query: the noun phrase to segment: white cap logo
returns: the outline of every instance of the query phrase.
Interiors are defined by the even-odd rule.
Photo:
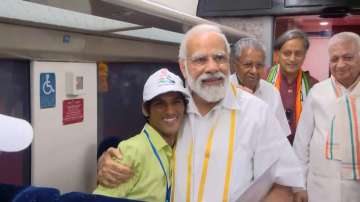
[[[167,69],[163,68],[150,75],[146,82],[144,86],[143,95],[143,102],[146,102],[161,94],[163,94],[169,92],[178,92],[182,93],[185,97],[189,97],[187,91],[184,87],[181,78],[176,75],[172,73]]]

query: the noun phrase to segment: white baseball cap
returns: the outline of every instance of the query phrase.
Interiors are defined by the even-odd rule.
[[[31,125],[26,121],[25,120],[12,117],[0,114],[0,151],[5,152],[14,152],[22,150],[26,148],[31,144],[33,137],[33,130]]]
[[[169,92],[178,92],[182,93],[187,99],[189,96],[188,90],[184,87],[183,82],[180,77],[176,75],[171,72],[166,68],[162,68],[151,75],[147,80],[144,86],[143,95],[143,103],[147,102],[148,101],[161,94],[163,94]]]

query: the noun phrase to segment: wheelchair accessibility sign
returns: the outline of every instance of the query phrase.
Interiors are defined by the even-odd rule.
[[[55,73],[40,73],[40,108],[50,108],[55,107],[56,103],[56,82]]]

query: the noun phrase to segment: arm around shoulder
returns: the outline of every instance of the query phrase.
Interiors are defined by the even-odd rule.
[[[98,161],[97,179],[98,183],[99,184],[105,186],[103,187],[113,188],[117,186],[122,183],[126,182],[128,180],[133,176],[133,172],[131,168],[123,163],[120,162],[115,159],[120,159],[120,161],[123,157],[122,150],[117,148],[109,148],[102,154]]]
[[[134,175],[131,173],[136,172],[139,162],[137,158],[137,152],[136,148],[129,144],[125,141],[125,142],[120,143],[118,149],[113,148],[107,150],[105,154],[101,156],[102,160],[102,163],[99,162],[101,169],[98,170],[98,177],[101,176],[103,177],[102,183],[97,187],[94,193],[97,194],[115,197],[126,197],[127,194],[132,188],[137,181],[137,174]],[[107,186],[109,184],[112,186]],[[121,151],[123,152],[121,155]]]

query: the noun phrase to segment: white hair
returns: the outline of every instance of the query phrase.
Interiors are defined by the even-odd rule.
[[[230,54],[230,46],[226,38],[226,37],[219,27],[215,26],[216,25],[204,24],[200,24],[193,27],[189,30],[186,33],[182,41],[181,42],[179,49],[179,53],[178,55],[179,59],[186,59],[187,55],[187,45],[189,38],[195,34],[212,32],[217,33],[223,40],[225,44],[226,50],[227,53]]]
[[[233,45],[231,55],[231,65],[232,65],[239,59],[242,54],[244,50],[249,49],[253,49],[257,51],[260,51],[263,55],[265,60],[266,54],[264,45],[256,39],[255,38],[247,37],[248,38],[243,38],[238,41]]]
[[[229,81],[229,75],[225,75],[225,74],[219,71],[220,72],[210,73],[204,73],[200,75],[197,79],[194,79],[190,74],[188,68],[188,66],[185,62],[185,72],[187,79],[187,83],[188,87],[200,97],[206,101],[212,103],[217,102],[224,98],[225,96],[226,89],[226,85]],[[210,78],[222,78],[224,81],[224,83],[217,86],[202,86],[201,82],[203,79],[207,79]]]
[[[356,45],[357,51],[360,51],[360,36],[358,34],[351,32],[341,32],[332,36],[328,43],[328,49],[335,44],[341,41],[351,41]]]

